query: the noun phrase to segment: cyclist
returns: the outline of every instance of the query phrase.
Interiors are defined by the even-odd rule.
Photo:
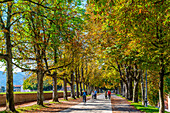
[[[111,97],[111,91],[109,89],[108,94],[109,100]]]
[[[84,89],[83,94],[83,102],[86,103],[86,93]]]

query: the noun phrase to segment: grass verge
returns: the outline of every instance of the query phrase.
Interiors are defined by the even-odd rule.
[[[27,112],[27,111],[35,111],[43,108],[47,108],[47,106],[41,106],[41,105],[33,105],[34,106],[20,107],[16,109],[17,112],[16,113],[23,113],[23,112]],[[0,113],[12,113],[12,112],[7,112],[7,111],[0,111]],[[14,113],[15,113],[15,112]]]
[[[125,99],[125,97],[123,97],[123,96],[119,94],[115,94],[115,95]]]
[[[143,112],[150,113],[159,113],[159,108],[158,108],[148,105],[148,107],[143,106],[142,103],[142,102],[135,103],[131,101],[128,102],[132,103],[129,105],[132,105],[137,109]],[[114,95],[124,98],[126,97],[123,97],[119,94],[116,94]],[[166,110],[165,113],[168,113]]]
[[[134,103],[131,101],[130,100],[131,104],[132,105],[137,109],[144,112],[149,113],[159,113],[159,108],[154,107],[149,105],[147,107],[143,106],[141,102],[137,103]],[[169,113],[167,112],[165,111],[165,113]]]
[[[47,108],[47,106],[35,105],[26,107],[17,108],[18,113],[19,112],[20,113],[28,111],[35,111],[43,108]]]

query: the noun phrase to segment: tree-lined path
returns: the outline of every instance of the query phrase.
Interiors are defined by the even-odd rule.
[[[75,106],[73,106],[70,108],[60,112],[58,113],[112,113],[111,102],[108,98],[107,101],[104,96],[104,94],[97,96],[97,99],[91,99],[86,102],[86,104],[82,103],[79,104]]]
[[[25,79],[23,85],[23,89],[36,90],[37,92],[37,106],[44,106],[44,91],[48,90],[49,91],[53,90],[53,102],[59,102],[58,93],[59,87],[63,86],[63,98],[68,101],[67,86],[70,86],[71,99],[81,99],[78,97],[82,96],[82,91],[86,90],[88,96],[93,90],[114,90],[119,94],[129,100],[137,103],[141,101],[143,106],[147,106],[147,102],[154,107],[158,107],[159,102],[159,113],[164,113],[167,106],[165,100],[170,91],[170,54],[170,41],[169,0],[0,0],[0,63],[6,68],[5,72],[6,76],[0,75],[1,78],[6,78],[6,109],[5,107],[6,112],[16,112],[15,104],[14,89],[13,77],[14,71],[17,68],[21,69],[23,72],[27,72],[31,75]],[[101,99],[101,103],[106,102]],[[98,99],[95,103],[98,104]]]
[[[112,95],[112,99],[111,100],[107,99],[105,99],[104,94],[97,96],[97,99],[92,99],[88,100],[86,104],[82,103],[79,104],[71,107],[68,109],[64,110],[58,113],[142,113],[141,111],[134,109],[134,107],[130,105],[130,101],[129,103],[126,99],[116,96],[117,95]]]

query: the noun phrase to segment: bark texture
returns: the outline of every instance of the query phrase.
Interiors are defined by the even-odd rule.
[[[71,72],[71,85],[70,83],[71,87],[71,98],[74,98],[75,100],[75,96],[74,83],[74,78],[73,69]]]
[[[164,70],[165,72],[164,68],[163,59],[161,59],[161,69],[159,75],[160,75],[159,86],[159,98],[160,106],[159,113],[164,113],[165,109],[164,104],[164,98],[163,91],[164,77],[164,72],[165,74]]]
[[[67,95],[68,97],[67,92],[67,82],[65,77],[63,81],[64,83],[64,87],[63,98],[66,100],[68,100]]]
[[[53,79],[53,101],[55,102],[59,102],[58,98],[57,87],[57,76],[54,76]]]
[[[7,63],[7,69],[6,84],[6,110],[8,111],[12,111],[12,112],[16,111],[15,108],[14,102],[13,87],[13,73],[12,68],[13,70],[12,63],[12,47],[11,43],[10,28],[11,15],[12,9],[12,3],[10,4],[8,4],[8,8],[7,23],[6,28],[4,28],[4,37],[6,41],[6,48],[7,54],[7,58],[5,59]]]

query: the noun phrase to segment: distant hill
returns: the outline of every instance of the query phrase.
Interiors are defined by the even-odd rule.
[[[14,73],[13,78],[13,84],[16,85],[22,85],[25,77],[26,78],[29,76],[25,74],[27,73],[23,72],[16,72],[18,73]],[[0,72],[0,87],[3,86],[7,87],[6,86],[6,73],[1,71]]]

